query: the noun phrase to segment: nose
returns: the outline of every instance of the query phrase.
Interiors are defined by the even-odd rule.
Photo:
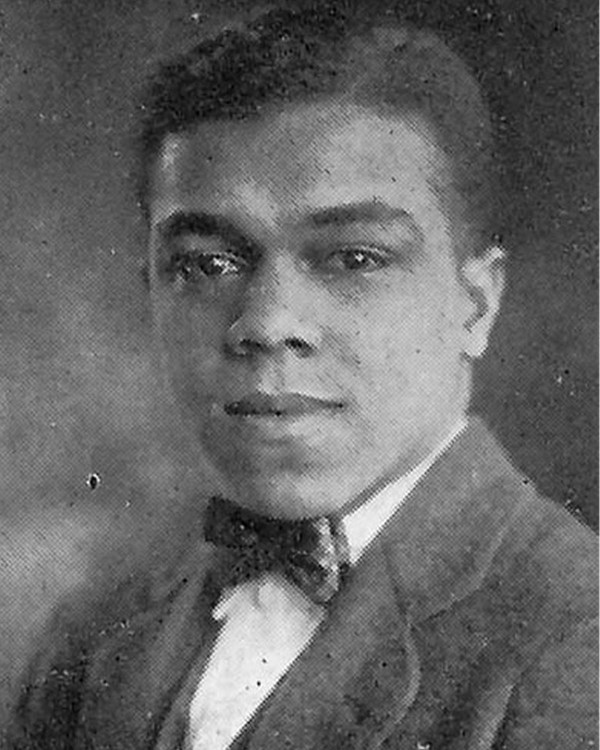
[[[301,273],[290,264],[274,263],[257,272],[246,288],[237,316],[227,332],[226,347],[229,352],[237,356],[251,356],[282,351],[292,352],[299,357],[310,357],[320,346],[320,335],[314,302]]]

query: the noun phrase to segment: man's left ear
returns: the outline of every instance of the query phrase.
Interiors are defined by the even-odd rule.
[[[470,297],[472,306],[472,312],[464,323],[465,333],[463,352],[467,358],[474,359],[482,356],[486,350],[490,333],[499,310],[505,279],[505,263],[506,255],[505,250],[499,245],[495,244],[487,249],[483,254],[469,258],[464,262],[461,271],[461,279]]]

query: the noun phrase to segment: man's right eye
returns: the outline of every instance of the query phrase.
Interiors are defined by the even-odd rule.
[[[168,264],[167,271],[172,277],[181,279],[182,281],[189,282],[199,281],[203,279],[237,275],[246,271],[249,265],[247,260],[233,253],[211,252],[204,252],[193,252],[177,253],[172,256]]]

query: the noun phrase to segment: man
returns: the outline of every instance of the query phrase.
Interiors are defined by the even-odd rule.
[[[205,450],[222,476],[224,496],[208,502],[205,531],[173,570],[127,584],[86,623],[70,623],[55,647],[41,657],[23,692],[10,748],[466,748],[580,748],[594,746],[594,537],[562,510],[539,498],[478,420],[467,416],[473,361],[484,353],[504,283],[503,252],[494,235],[495,176],[490,118],[473,75],[438,38],[388,18],[374,20],[325,7],[320,10],[272,11],[240,30],[226,32],[161,69],[144,105],[142,198],[149,224],[150,284],[155,323],[167,384],[192,439]]]

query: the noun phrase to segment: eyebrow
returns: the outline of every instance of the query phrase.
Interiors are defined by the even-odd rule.
[[[356,223],[390,223],[399,221],[403,223],[418,236],[422,237],[422,231],[412,215],[406,210],[378,200],[369,200],[360,202],[344,204],[317,209],[309,214],[308,221],[316,228],[348,225]]]
[[[184,234],[195,234],[203,236],[219,236],[235,243],[247,245],[248,241],[244,233],[237,228],[234,222],[221,215],[197,211],[178,211],[168,217],[158,225],[158,231],[163,238],[172,238]]]

